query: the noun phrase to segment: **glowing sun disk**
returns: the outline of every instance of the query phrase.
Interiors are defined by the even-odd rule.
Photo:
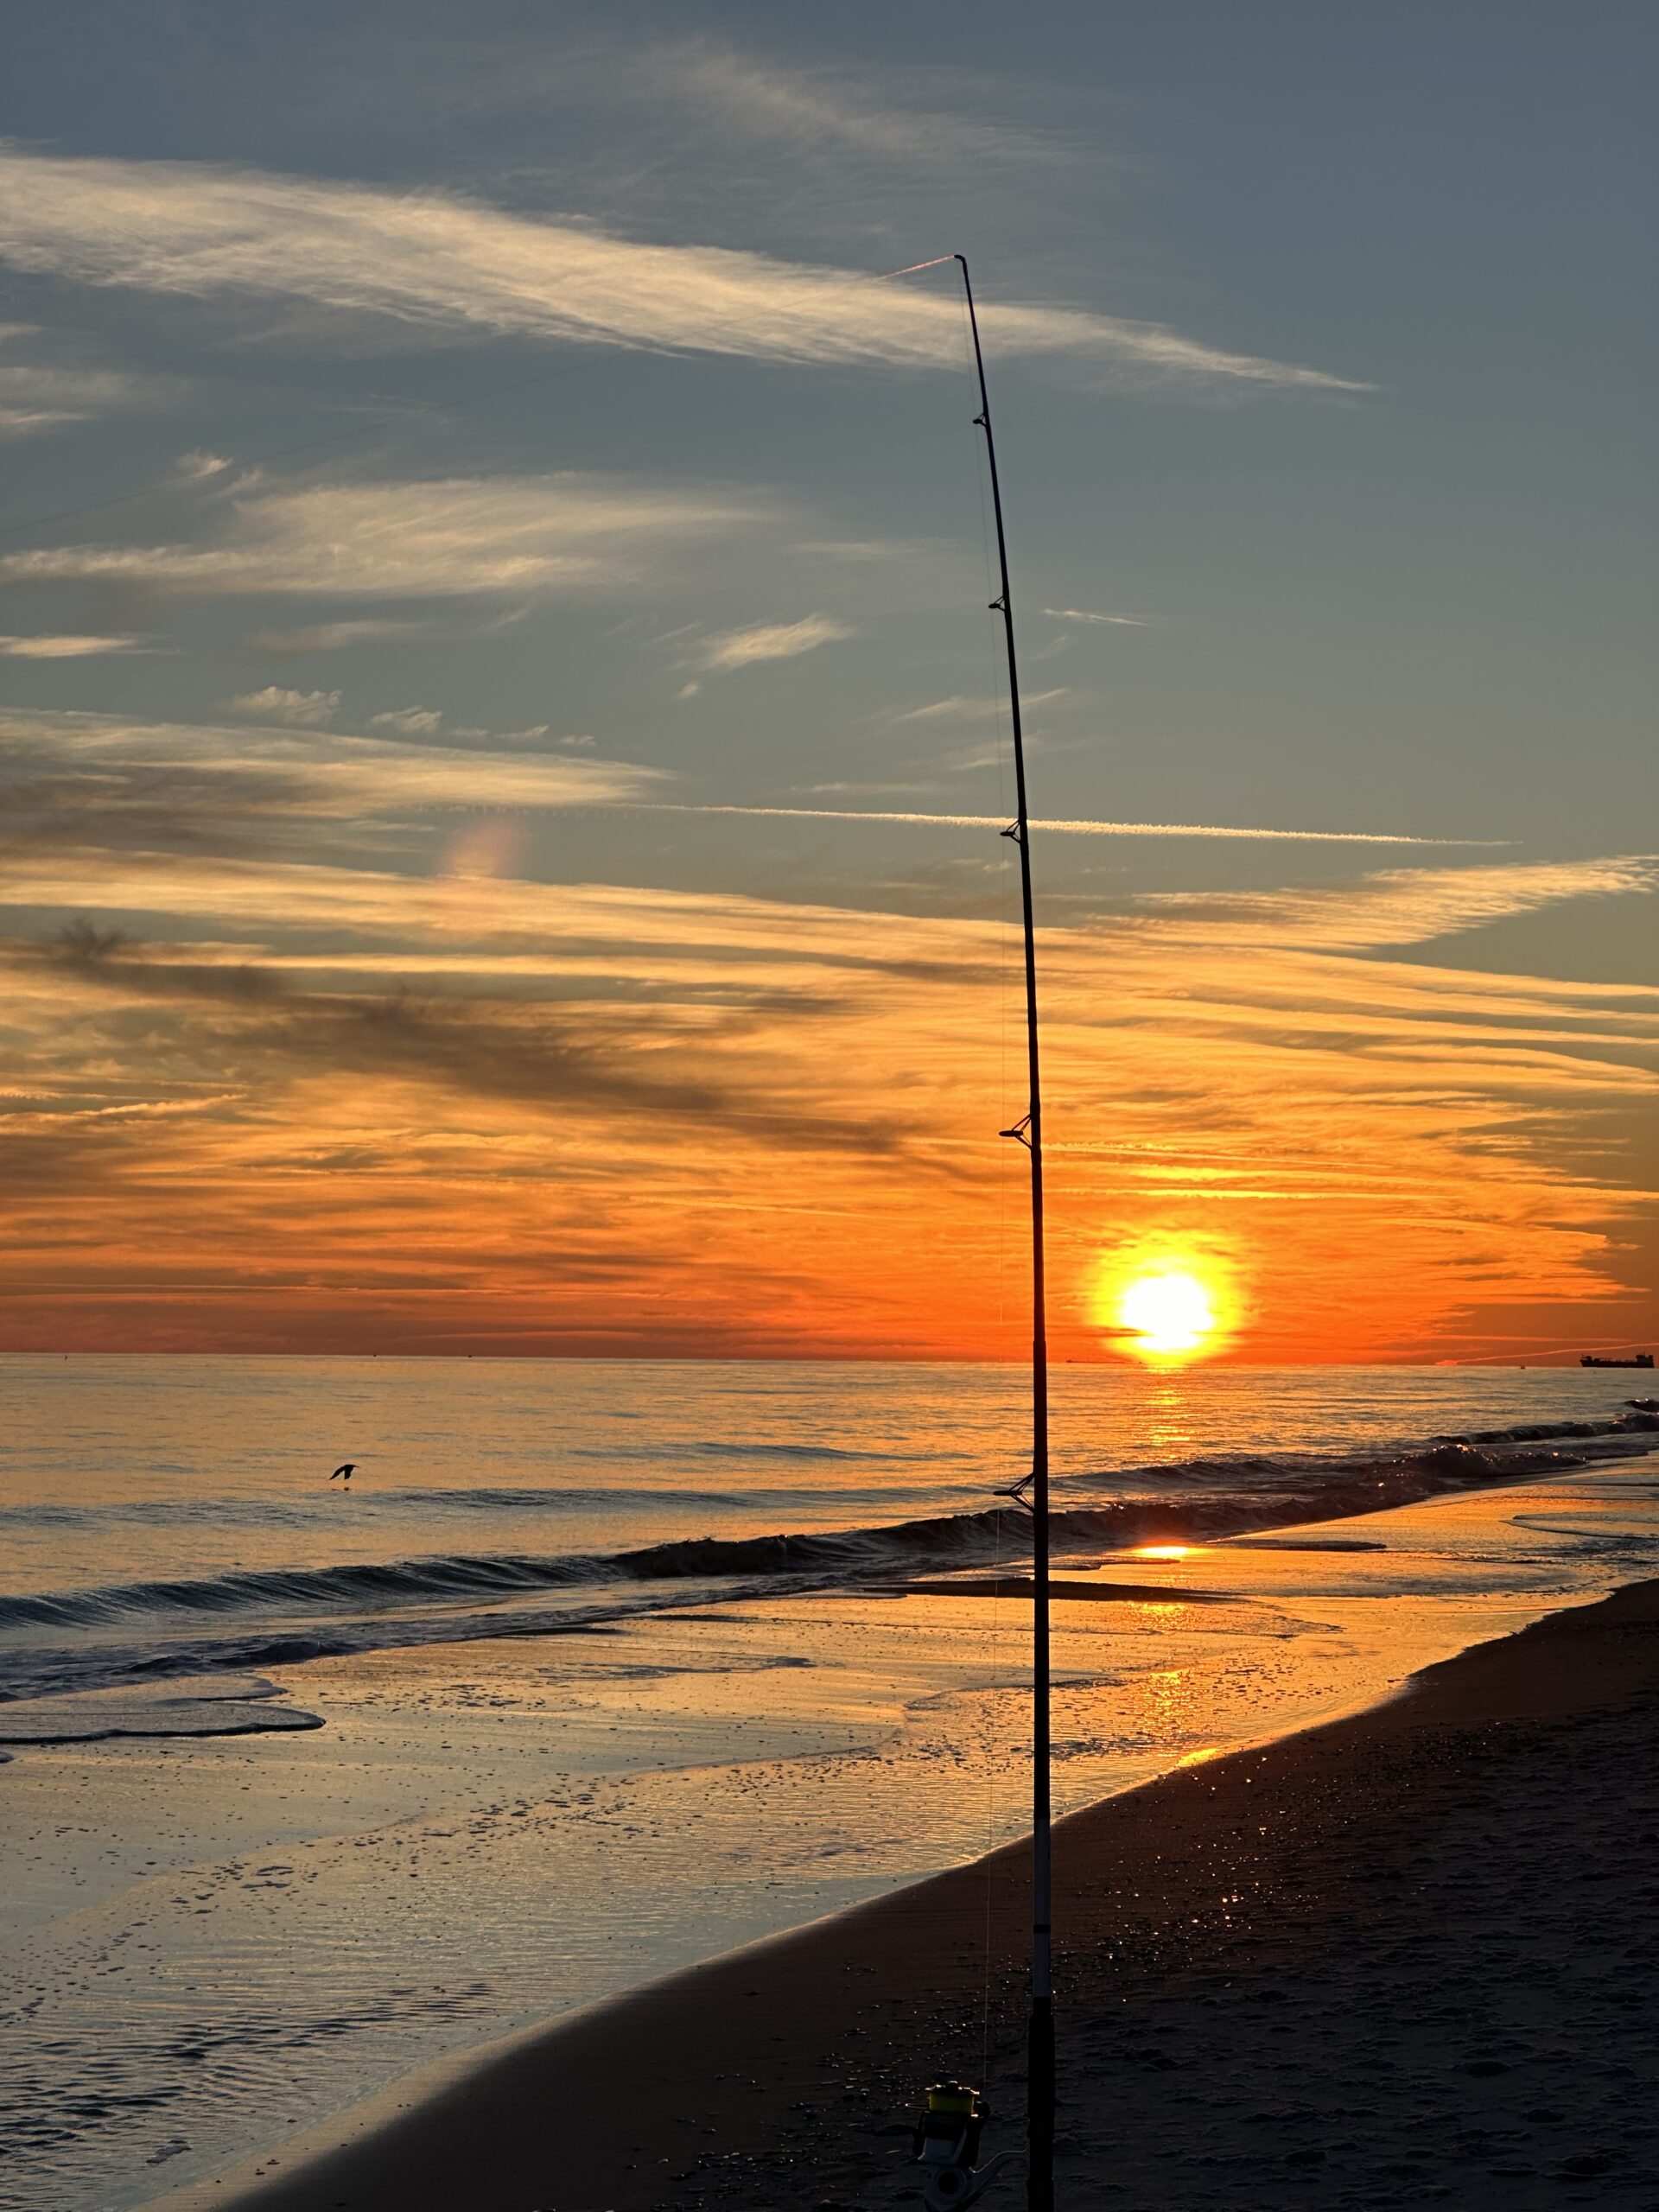
[[[1143,1339],[1140,1348],[1156,1352],[1176,1353],[1195,1351],[1216,1328],[1216,1318],[1209,1292],[1193,1275],[1181,1271],[1169,1270],[1143,1276],[1127,1286],[1120,1308],[1122,1325]]]

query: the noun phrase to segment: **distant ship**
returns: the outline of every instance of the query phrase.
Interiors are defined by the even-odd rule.
[[[1652,1370],[1655,1365],[1654,1354],[1644,1351],[1628,1357],[1606,1357],[1586,1353],[1580,1357],[1580,1367],[1589,1369],[1606,1368]]]

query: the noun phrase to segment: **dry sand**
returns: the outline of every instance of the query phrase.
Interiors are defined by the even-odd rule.
[[[1276,2212],[1280,2206],[1659,2209],[1659,1583],[1643,1584],[1430,1669],[1389,1706],[1154,1783],[1065,1821],[1056,1834],[1062,2067],[1058,2203],[1141,2212]],[[999,2114],[985,2148],[1018,2141],[1027,1854],[1017,1847],[504,2045],[446,2076],[408,2084],[349,2135],[168,2201],[174,2212],[643,2212],[643,2208],[866,2207],[914,2196],[904,2144],[919,2085],[941,2072],[983,2080]],[[984,2202],[1014,2208],[1022,2191],[1005,2180]]]

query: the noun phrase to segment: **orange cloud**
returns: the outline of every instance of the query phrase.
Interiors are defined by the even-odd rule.
[[[24,857],[8,895],[36,906],[149,917],[142,943],[80,932],[52,945],[15,934],[5,950],[12,1064],[30,1066],[0,1118],[10,1298],[0,1310],[6,1344],[1017,1356],[1026,1333],[1023,1155],[995,1135],[1023,1108],[1019,1058],[995,1043],[1020,1006],[1001,925],[646,888],[537,884],[474,868],[441,880],[271,861],[67,849]],[[1652,863],[1392,872],[1335,893],[1141,906],[1043,939],[1055,1338],[1062,1357],[1123,1348],[1097,1294],[1103,1270],[1144,1251],[1195,1255],[1227,1287],[1227,1357],[1327,1358],[1452,1353],[1587,1332],[1628,1336],[1652,1300],[1623,1243],[1652,1209],[1631,1135],[1651,1123],[1659,991],[1424,966],[1376,950],[1550,899],[1650,890]]]

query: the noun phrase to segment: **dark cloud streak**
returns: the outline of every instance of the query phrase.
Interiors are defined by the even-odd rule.
[[[619,1039],[616,1029],[519,1001],[293,991],[268,968],[158,958],[120,935],[79,920],[44,943],[13,944],[13,959],[44,966],[128,1001],[205,1009],[203,1018],[177,1032],[173,1049],[217,1062],[216,1078],[262,1084],[275,1069],[414,1081],[460,1096],[497,1100],[543,1110],[667,1118],[772,1146],[891,1155],[908,1149],[906,1133],[891,1124],[872,1126],[758,1100],[741,1084],[720,1084],[683,1073],[644,1074],[629,1063],[645,1049],[658,1064],[665,1055],[661,1024],[635,1024]]]

